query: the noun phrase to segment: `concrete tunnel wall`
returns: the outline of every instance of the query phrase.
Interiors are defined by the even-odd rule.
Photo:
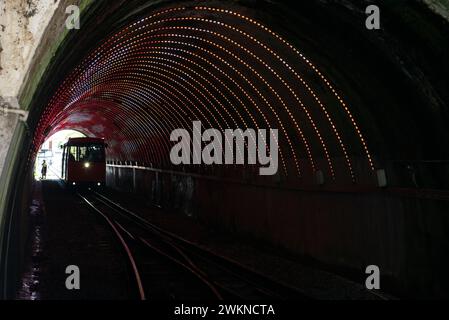
[[[241,170],[195,169],[193,174],[172,172],[180,169],[163,163],[156,163],[137,154],[115,152],[109,155],[109,161],[139,161],[143,166],[161,168],[157,181],[153,171],[137,171],[135,192],[151,195],[154,201],[198,218],[216,227],[227,229],[276,245],[297,254],[309,257],[335,268],[359,272],[368,264],[378,264],[385,276],[391,278],[390,286],[401,293],[416,291],[420,295],[442,295],[449,279],[435,269],[447,266],[447,236],[445,232],[447,203],[430,194],[378,189],[376,177],[360,146],[350,151],[350,160],[357,178],[355,183],[344,173],[333,181],[327,172],[324,186],[316,186],[314,170],[306,171],[302,180],[289,181],[282,176],[262,181],[250,171],[243,180]],[[399,4],[387,7],[387,17],[399,18],[396,22],[387,19],[387,32],[372,35],[363,31],[363,9],[347,1],[326,8],[319,3],[301,4],[310,14],[307,18],[288,9],[288,4],[261,2],[257,17],[307,52],[346,96],[366,136],[373,155],[375,169],[385,169],[390,187],[418,187],[408,171],[409,159],[447,159],[447,150],[440,147],[449,140],[444,128],[448,97],[439,73],[448,70],[444,60],[438,71],[424,59],[436,60],[447,54],[447,47],[431,47],[426,53],[415,49],[416,43],[438,44],[444,31],[435,31],[435,25],[447,31],[447,23],[437,19],[418,1],[406,8],[404,16],[400,11],[405,8]],[[93,5],[86,1],[86,18],[80,31],[62,35],[53,29],[45,39],[45,43],[52,43],[51,39],[59,39],[52,49],[53,59],[42,53],[38,58],[49,63],[46,70],[36,62],[19,100],[31,111],[28,136],[23,127],[17,145],[24,147],[19,157],[19,149],[9,153],[16,158],[8,179],[32,162],[32,152],[27,155],[28,145],[33,152],[47,135],[64,128],[78,129],[91,136],[96,136],[87,123],[69,122],[70,115],[80,115],[87,105],[80,104],[57,117],[45,115],[47,103],[74,66],[114,30],[119,30],[133,21],[154,11],[178,3],[173,1],[151,2],[139,1],[107,3],[100,1]],[[421,162],[414,166],[421,188],[445,188],[447,168],[444,164],[433,165]],[[132,169],[112,169],[108,170],[108,184],[129,191]],[[333,150],[331,146],[330,153],[336,172],[347,170],[347,160]],[[321,34],[301,34],[323,15],[333,18],[323,19]],[[243,1],[232,4],[233,9],[254,15],[253,3]],[[357,28],[360,43],[353,45],[344,35],[352,28]],[[329,159],[316,157],[317,166],[324,168]],[[205,5],[225,6],[222,2],[204,1]],[[90,103],[89,115],[95,115],[94,104]],[[381,73],[391,67],[391,74],[387,77]],[[70,1],[66,1],[58,7],[61,12]],[[407,98],[400,94],[402,90],[411,92]],[[348,145],[356,145],[356,139],[349,138]],[[61,26],[64,15],[55,16]],[[413,39],[405,35],[410,32],[418,37]],[[445,11],[434,3],[432,9]],[[435,35],[427,40],[425,31]],[[109,107],[118,114],[125,111]],[[112,126],[108,133],[118,134]],[[410,18],[417,24],[406,25]],[[388,53],[390,47],[395,47],[394,54]],[[413,75],[403,81],[404,74]],[[149,138],[144,147],[153,143]],[[359,84],[367,78],[366,85]]]
[[[64,24],[65,18],[65,8],[71,4],[78,5],[83,11],[89,4],[90,0],[50,0],[28,1],[15,1],[0,2],[0,161],[0,298],[15,299],[17,282],[20,276],[25,257],[24,252],[28,236],[28,230],[31,188],[33,182],[32,169],[30,165],[30,153],[32,133],[28,121],[28,112],[33,110],[31,103],[39,84],[52,62],[58,49],[64,41],[69,33]]]

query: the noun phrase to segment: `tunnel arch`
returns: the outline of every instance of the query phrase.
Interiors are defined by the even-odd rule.
[[[298,175],[304,170],[309,172],[309,177],[319,170],[316,162],[322,162],[321,167],[332,180],[336,179],[333,157],[344,157],[345,167],[337,173],[356,182],[353,164],[347,149],[352,147],[335,124],[335,117],[343,126],[352,127],[352,135],[358,136],[358,147],[364,150],[367,165],[374,171],[374,163],[363,134],[345,101],[321,71],[302,53],[281,36],[251,17],[224,7],[202,6],[178,6],[160,9],[127,25],[101,42],[73,71],[59,88],[44,111],[37,128],[34,144],[39,144],[47,127],[60,126],[70,128],[70,120],[75,110],[82,109],[84,114],[91,112],[94,119],[102,111],[101,104],[110,105],[117,101],[116,110],[133,119],[133,130],[139,131],[145,141],[142,147],[122,136],[122,141],[110,140],[112,145],[131,143],[130,149],[140,154],[126,155],[145,163],[160,161],[169,154],[169,144],[159,145],[159,141],[168,141],[170,131],[187,125],[171,118],[172,112],[159,119],[159,126],[148,126],[152,122],[149,117],[157,117],[157,112],[148,115],[144,110],[157,83],[167,87],[172,83],[180,89],[167,92],[179,100],[181,94],[203,117],[190,110],[188,120],[205,120],[208,127],[248,129],[248,121],[252,122],[255,128],[279,128],[281,132],[280,148],[282,165],[286,176],[293,171],[291,167],[295,167]],[[229,86],[243,93],[248,102],[238,99],[240,111],[231,102],[237,96]],[[124,121],[117,117],[105,127],[111,130],[105,138],[118,137],[110,123]],[[158,150],[150,150],[151,157],[140,149],[158,144]],[[205,86],[211,87],[223,97],[221,102]],[[275,51],[275,47],[290,51],[289,56]],[[305,78],[321,82],[314,88]],[[227,85],[215,75],[218,70],[220,76],[226,76]],[[141,108],[143,112],[140,116],[133,114],[134,108]],[[225,87],[229,92],[227,97],[217,87]],[[113,151],[110,158],[119,157],[118,151]],[[285,164],[284,153],[293,163]],[[324,139],[320,127],[328,125],[323,130],[327,133]],[[167,100],[159,100],[154,102],[166,105]],[[161,167],[167,166],[167,162],[154,164]],[[239,125],[231,111],[241,120]],[[176,114],[180,108],[179,104],[173,109]],[[317,90],[322,91],[323,98],[316,94]],[[301,84],[300,88],[294,84],[293,79]],[[255,53],[257,49],[264,51],[261,55]],[[225,33],[232,32],[234,39]],[[267,59],[276,60],[267,64]],[[257,122],[260,116],[264,121]],[[122,122],[119,126],[128,126]],[[266,94],[257,87],[262,87]],[[247,56],[240,58],[241,53]],[[244,112],[247,122],[242,116]]]
[[[82,36],[88,49],[74,58],[65,74],[46,96],[49,102],[39,104],[44,116],[36,118],[36,133],[33,144],[37,145],[53,128],[71,126],[66,118],[79,110],[105,120],[103,135],[115,136],[121,141],[111,141],[112,146],[127,142],[130,155],[111,148],[110,160],[131,160],[162,167],[171,167],[168,156],[170,145],[167,134],[176,127],[184,127],[193,120],[202,120],[205,127],[229,128],[276,127],[280,132],[280,168],[282,179],[296,185],[313,185],[318,171],[322,171],[329,186],[377,185],[375,170],[391,167],[391,160],[413,159],[428,146],[428,138],[416,138],[414,147],[406,138],[416,121],[408,116],[410,122],[392,115],[393,121],[379,118],[378,105],[367,99],[366,88],[362,88],[342,69],[339,62],[330,66],[329,57],[317,46],[324,44],[323,40],[310,40],[311,35],[334,37],[330,28],[343,21],[341,29],[345,30],[360,21],[359,13],[341,9],[343,14],[352,17],[346,21],[342,18],[316,31],[291,27],[288,22],[272,21],[282,15],[292,20],[299,18],[286,12],[291,2],[261,3],[256,11],[244,2],[231,5],[222,2],[208,1],[202,3],[167,1],[155,4],[136,1],[137,9],[124,19],[118,19],[112,14],[103,17],[104,30],[95,32],[95,37]],[[360,46],[350,50],[363,50],[367,57],[358,57],[356,62],[368,64],[364,72],[377,76],[372,70],[373,53],[365,52],[369,45],[379,52],[375,37],[358,27],[357,34],[347,41],[360,41]],[[331,15],[326,9],[315,4],[298,6],[313,13],[309,19],[301,18],[300,24],[308,25],[316,14]],[[389,87],[371,89],[371,95],[376,95],[375,90],[390,95],[388,105],[397,107],[397,96],[391,95]],[[429,131],[440,130],[440,138],[447,139],[438,126],[431,128],[425,125],[420,134],[432,135]],[[391,57],[375,57],[385,66],[392,64]],[[410,146],[401,150],[392,146],[400,141]],[[337,48],[339,59],[345,48]],[[396,138],[391,143],[386,131]],[[411,86],[402,80],[401,86]],[[133,131],[139,134],[125,137]],[[441,150],[436,159],[447,151]],[[84,31],[90,28],[87,22]]]

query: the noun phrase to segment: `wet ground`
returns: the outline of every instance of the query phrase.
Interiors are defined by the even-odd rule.
[[[35,183],[32,205],[30,209],[31,227],[29,246],[30,253],[19,294],[18,299],[68,300],[73,299],[91,300],[106,299],[136,299],[135,291],[125,258],[120,246],[109,228],[102,219],[85,207],[75,194],[64,189],[58,181],[41,181]],[[380,299],[379,293],[368,292],[361,284],[336,275],[332,273],[305,265],[297,259],[268,246],[255,243],[232,234],[226,234],[206,227],[196,220],[152,206],[143,198],[106,189],[105,193],[112,199],[166,230],[178,235],[280,281],[298,287],[310,297],[320,299]],[[66,268],[71,265],[79,266],[81,276],[81,290],[67,290],[66,285]]]
[[[131,287],[132,279],[128,279],[127,264],[119,245],[107,225],[96,215],[83,206],[76,196],[62,188],[57,181],[40,181],[35,183],[33,204],[31,208],[32,222],[32,230],[30,240],[31,258],[28,262],[28,266],[22,280],[22,285],[18,295],[18,299],[71,300],[124,299],[133,298],[133,292]],[[69,290],[66,286],[66,280],[69,276],[66,272],[66,268],[73,265],[79,267],[80,273],[80,290]]]

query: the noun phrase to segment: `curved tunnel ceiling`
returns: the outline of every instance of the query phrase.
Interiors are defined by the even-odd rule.
[[[353,112],[353,105],[347,102],[346,96],[317,63],[269,26],[252,17],[252,10],[235,6],[230,10],[216,6],[178,6],[156,10],[126,25],[100,42],[68,75],[51,98],[39,121],[34,140],[35,149],[46,137],[61,129],[76,129],[90,136],[104,137],[110,146],[108,156],[109,160],[131,160],[161,168],[170,167],[170,132],[177,128],[191,129],[193,121],[200,120],[205,128],[216,128],[222,130],[229,128],[279,129],[279,172],[290,179],[304,178],[313,182],[315,172],[321,170],[329,179],[341,182],[356,182],[361,174],[372,173],[377,167],[363,123],[367,123],[367,119],[360,120]]]

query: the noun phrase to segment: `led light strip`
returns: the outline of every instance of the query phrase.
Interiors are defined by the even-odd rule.
[[[282,145],[287,144],[297,173],[301,175],[297,144],[301,141],[313,172],[320,170],[315,161],[315,150],[297,110],[302,110],[305,119],[314,133],[326,159],[330,175],[335,180],[336,174],[328,144],[319,127],[323,124],[317,113],[312,114],[309,106],[302,100],[302,94],[307,94],[316,104],[336,140],[345,160],[351,179],[355,182],[355,174],[346,144],[325,104],[312,87],[295,68],[294,64],[301,61],[320,78],[338,101],[358,136],[369,162],[370,168],[374,170],[374,164],[364,137],[345,102],[330,83],[312,62],[279,35],[255,20],[234,11],[202,6],[192,8],[178,7],[160,11],[127,26],[104,41],[81,61],[61,84],[45,109],[39,121],[34,143],[38,146],[43,141],[46,128],[53,128],[75,110],[88,109],[94,106],[103,114],[108,112],[108,119],[120,119],[133,154],[143,156],[153,163],[169,164],[168,158],[170,143],[159,139],[168,135],[176,127],[188,128],[189,122],[196,119],[203,121],[211,128],[216,127],[223,132],[224,128],[241,127],[248,128],[249,122],[256,129],[262,127],[258,117],[270,128],[274,119],[282,133],[280,155],[284,174],[288,176],[288,166]],[[276,41],[287,47],[301,58],[296,61],[288,61],[270,47],[269,38],[263,37],[263,41],[243,30],[240,22],[234,25],[216,20],[226,15],[246,22],[271,36]],[[206,18],[191,15],[195,11],[216,13],[223,16]],[[298,136],[294,141],[287,131],[287,117],[295,129]],[[120,112],[114,115],[110,114],[107,103],[113,103]],[[174,13],[185,14],[190,16],[163,17]],[[306,89],[299,94],[295,86],[296,83]],[[282,92],[285,89],[293,99],[289,100]],[[141,145],[152,145],[151,153]],[[275,108],[272,101],[277,101],[282,108]],[[276,63],[266,59],[267,55],[273,57]],[[260,47],[262,51],[254,50],[254,45]],[[241,53],[245,53],[250,59],[244,59]],[[295,108],[288,104],[295,100]],[[287,72],[295,77],[287,77]],[[101,111],[103,102],[106,107]],[[225,142],[231,147],[230,141]]]

